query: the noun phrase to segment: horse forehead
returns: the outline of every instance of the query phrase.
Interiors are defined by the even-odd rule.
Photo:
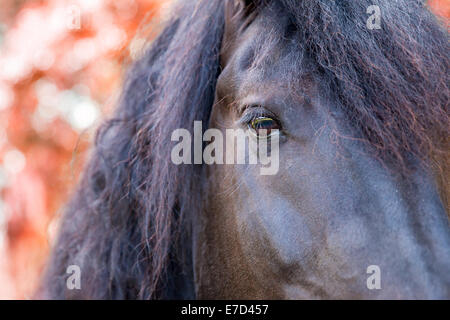
[[[240,47],[236,51],[231,60],[229,68],[226,68],[222,77],[226,85],[234,91],[237,97],[247,96],[250,93],[256,93],[260,96],[276,95],[277,96],[289,96],[293,98],[306,93],[310,96],[316,94],[317,80],[313,67],[310,62],[304,58],[304,54],[301,49],[290,41],[282,40],[266,39],[261,42],[257,39],[249,38],[242,42]]]
[[[314,65],[307,58],[302,44],[295,40],[298,36],[298,30],[294,28],[287,15],[281,16],[276,14],[279,10],[268,8],[260,13],[251,23],[234,38],[234,43],[225,45],[227,51],[225,55],[230,59],[225,63],[217,88],[224,88],[226,92],[234,91],[237,97],[250,92],[265,90],[269,92],[282,92],[277,89],[284,88],[283,93],[296,93],[293,91],[304,91],[315,86]]]
[[[288,15],[279,5],[277,1],[267,3],[254,18],[246,18],[237,21],[227,20],[225,30],[229,30],[231,34],[227,34],[222,45],[222,51],[221,55],[225,57],[226,62],[231,62],[228,58],[238,55],[240,59],[240,64],[241,70],[236,71],[244,71],[252,66],[254,62],[260,62],[272,57],[279,57],[283,52],[282,48],[286,46],[286,36],[293,36],[290,32],[292,24]]]
[[[291,23],[289,19],[279,19],[280,21],[262,16],[256,19],[236,40],[238,44],[234,46],[231,56],[230,63],[234,64],[233,68],[234,73],[245,75],[252,72],[253,76],[260,74],[265,79],[273,78],[278,81],[288,80],[290,82],[294,79],[300,78],[305,74],[315,73],[316,67],[307,53],[304,46],[301,42],[300,31]]]
[[[259,28],[254,28],[245,35],[239,45],[235,49],[228,64],[229,67],[226,73],[236,82],[238,86],[252,85],[266,83],[275,83],[278,85],[286,84],[294,79],[298,79],[303,74],[302,61],[302,53],[289,43],[278,39],[279,35],[273,34],[267,34],[263,37],[263,30],[256,30]]]

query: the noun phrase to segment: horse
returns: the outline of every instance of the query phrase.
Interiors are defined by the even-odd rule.
[[[129,67],[115,113],[99,127],[95,142],[76,191],[64,211],[57,238],[36,296],[48,299],[450,299],[450,233],[448,213],[449,97],[449,44],[447,30],[421,0],[307,0],[190,0],[177,3],[156,37]],[[200,121],[204,128],[235,129],[252,127],[262,116],[264,129],[277,131],[279,139],[279,171],[272,175],[260,175],[260,164],[175,164],[171,162],[172,132],[182,127],[192,133],[194,121]],[[69,266],[79,266],[79,287],[68,286]],[[372,22],[369,7],[376,5],[380,16]],[[375,20],[379,27],[367,27]]]

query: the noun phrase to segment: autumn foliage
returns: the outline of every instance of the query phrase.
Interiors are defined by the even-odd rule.
[[[114,104],[121,81],[124,65],[132,59],[142,40],[134,37],[142,21],[147,21],[160,11],[162,1],[148,0],[121,1],[109,0],[62,1],[58,0],[32,1],[18,1],[2,0],[0,11],[0,272],[0,298],[25,298],[30,297],[48,253],[58,216],[80,172],[87,147],[92,139],[94,129],[102,115],[107,114]]]

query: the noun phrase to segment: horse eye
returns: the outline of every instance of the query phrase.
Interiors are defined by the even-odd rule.
[[[252,119],[249,124],[249,128],[253,130],[258,138],[265,138],[269,137],[273,134],[275,130],[280,130],[280,126],[278,122],[275,120],[269,117],[257,117],[253,119]]]

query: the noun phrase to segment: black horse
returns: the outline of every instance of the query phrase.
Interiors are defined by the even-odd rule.
[[[421,0],[253,0],[183,0],[174,10],[174,14],[140,60],[130,68],[119,106],[114,116],[100,128],[92,154],[79,186],[63,217],[59,235],[38,296],[44,298],[147,299],[191,298],[450,298],[450,229],[446,209],[446,164],[449,153],[449,41],[447,33]],[[266,130],[278,129],[280,168],[276,175],[259,175],[258,165],[176,165],[171,162],[171,134],[175,129],[185,128],[192,132],[194,121],[202,121],[204,128],[251,128],[262,116]],[[72,291],[66,286],[70,265],[80,266],[81,287]],[[373,267],[382,283],[369,289],[366,281]],[[378,10],[367,11],[374,4]]]

